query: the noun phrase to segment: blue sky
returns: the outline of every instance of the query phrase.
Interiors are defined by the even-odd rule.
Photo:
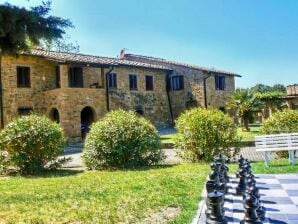
[[[250,87],[257,83],[272,85],[278,83],[286,85],[298,82],[298,1],[293,0],[209,0],[66,0],[52,0],[52,14],[70,19],[76,28],[67,31],[71,38],[79,43],[81,52],[89,54],[116,57],[122,48],[126,48],[128,53],[133,53],[153,56],[236,72],[244,77],[236,79],[236,87]],[[16,0],[4,1],[0,0],[1,3],[7,2],[24,6],[40,4],[41,0]]]

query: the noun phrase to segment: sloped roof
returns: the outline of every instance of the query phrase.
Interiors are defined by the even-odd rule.
[[[205,67],[181,62],[174,61],[168,60],[161,58],[154,57],[141,55],[133,54],[125,54],[124,58],[129,59],[127,58],[131,57],[133,61],[133,58],[138,58],[146,60],[150,63],[150,61],[165,63],[169,65],[180,66],[199,70],[204,71],[218,73],[235,76],[240,77],[242,76],[239,74],[227,71],[217,69],[212,67],[212,68]]]
[[[111,58],[107,57],[97,56],[82,54],[70,53],[64,52],[48,51],[40,49],[33,49],[29,51],[31,52],[25,52],[21,54],[24,55],[37,56],[42,57],[51,60],[63,63],[82,63],[93,64],[104,65],[117,66],[121,65],[126,66],[138,67],[154,69],[165,70],[173,70],[170,68],[162,65],[158,65],[147,63],[133,61],[127,60],[122,60],[115,58]]]

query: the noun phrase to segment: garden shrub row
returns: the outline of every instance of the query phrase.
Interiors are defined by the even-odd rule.
[[[86,165],[89,169],[133,168],[141,166],[147,166],[156,164],[164,159],[164,154],[161,148],[160,138],[155,127],[146,119],[131,111],[118,110],[110,112],[102,119],[93,124],[90,133],[86,136],[83,158]],[[6,171],[11,167],[17,168],[22,173],[35,173],[47,168],[60,166],[63,161],[56,160],[58,156],[63,154],[65,143],[61,126],[46,117],[33,114],[25,117],[20,117],[5,127],[0,133],[0,172]],[[175,143],[178,155],[185,160],[192,161],[197,161],[201,160],[210,161],[214,156],[220,152],[231,158],[239,152],[238,144],[237,129],[231,118],[220,111],[212,109],[208,110],[201,108],[195,108],[185,112],[176,120],[177,135]],[[269,134],[285,132],[298,132],[298,111],[288,110],[276,113],[264,123],[261,132],[265,134]]]

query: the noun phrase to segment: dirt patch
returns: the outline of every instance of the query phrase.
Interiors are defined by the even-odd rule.
[[[181,210],[181,208],[176,206],[168,206],[170,207],[165,207],[160,209],[157,211],[152,213],[144,219],[144,223],[148,224],[151,223],[157,223],[159,224],[166,223],[172,220],[180,214]]]

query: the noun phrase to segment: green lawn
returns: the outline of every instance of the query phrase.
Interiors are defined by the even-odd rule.
[[[292,173],[298,173],[298,166],[297,162],[295,165],[290,165],[288,160],[286,159],[281,159],[279,160],[271,160],[270,163],[269,167],[266,167],[264,163],[264,161],[256,162],[252,163],[252,169],[253,173],[258,174],[273,174]],[[230,167],[230,171],[231,173],[235,173],[238,168],[238,165],[234,164],[231,164]]]
[[[185,164],[169,166],[165,165],[150,169],[123,171],[80,171],[64,170],[46,173],[42,176],[28,177],[0,177],[0,223],[121,223],[143,223],[145,219],[168,207],[179,208],[180,212],[170,223],[189,223],[194,217],[206,177],[210,171],[208,164]],[[272,161],[270,168],[266,168],[263,161],[252,164],[254,173],[298,173],[298,165],[289,165],[287,160]],[[238,166],[235,164],[230,164],[230,174],[236,173]]]
[[[169,143],[174,144],[174,140],[175,134],[166,134],[168,135],[163,135],[159,136],[161,137],[161,142],[164,144],[171,144]]]
[[[242,127],[239,127],[237,128],[238,136],[241,137],[241,141],[253,141],[255,140],[255,136],[259,134],[260,126],[261,125],[250,125],[249,128],[250,126],[250,130],[249,132],[245,131],[242,130]]]
[[[183,164],[185,165],[162,166],[158,168],[133,171],[87,171],[83,172],[75,171],[60,171],[57,173],[50,173],[37,177],[0,177],[0,223],[121,223],[143,223],[144,219],[164,208],[170,207],[178,207],[181,211],[179,214],[171,223],[189,223],[194,216],[206,176],[209,171],[209,166],[206,164]]]
[[[250,125],[250,130],[249,132],[245,131],[242,130],[242,127],[238,127],[237,130],[238,136],[241,137],[241,141],[253,141],[255,140],[255,136],[259,134],[260,125]],[[175,134],[168,134],[166,135],[161,135],[161,142],[164,144],[174,144],[174,140]]]

